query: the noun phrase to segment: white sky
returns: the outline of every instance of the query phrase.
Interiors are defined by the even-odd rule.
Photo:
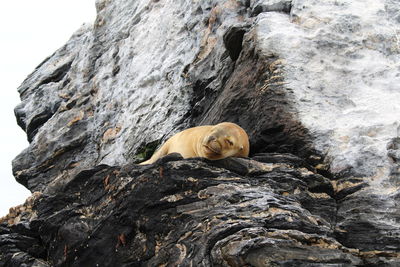
[[[6,215],[10,207],[22,204],[31,193],[17,182],[12,175],[11,166],[12,159],[28,146],[25,133],[18,127],[13,111],[14,107],[20,102],[17,88],[33,69],[56,50],[66,43],[72,34],[84,23],[92,23],[95,18],[95,0],[10,0],[2,1],[0,11],[0,88],[1,92],[0,103],[1,124],[0,141],[0,217]]]

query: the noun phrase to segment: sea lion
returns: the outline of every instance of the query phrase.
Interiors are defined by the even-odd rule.
[[[217,160],[233,156],[238,157],[247,157],[249,154],[249,141],[247,133],[241,127],[234,123],[227,122],[223,122],[216,125],[208,125],[195,127],[184,130],[176,134],[166,141],[152,156],[149,160],[139,163],[142,165],[151,164],[163,156],[175,152],[181,154],[183,158],[202,157],[212,160]]]

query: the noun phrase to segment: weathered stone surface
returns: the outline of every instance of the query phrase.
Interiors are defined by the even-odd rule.
[[[238,1],[144,1],[98,0],[96,4],[98,15],[94,25],[84,26],[61,48],[43,62],[19,87],[22,102],[15,110],[18,123],[26,132],[30,145],[13,162],[13,170],[17,180],[35,193],[34,197],[2,219],[0,230],[0,266],[54,266],[159,266],[396,266],[400,265],[399,165],[400,157],[399,47],[400,10],[395,0],[353,1],[276,0]],[[150,167],[133,164],[150,151],[153,146],[181,129],[196,125],[217,123],[222,121],[236,122],[248,131],[251,143],[251,159],[228,159],[214,162],[200,159],[183,160],[179,155],[169,155]]]
[[[37,232],[47,251],[47,264],[52,265],[64,265],[82,266],[98,264],[104,266],[131,264],[135,265],[157,266],[162,264],[208,266],[212,264],[238,266],[249,264],[260,266],[266,263],[296,262],[301,263],[358,263],[362,260],[355,253],[334,240],[333,220],[322,214],[333,214],[336,207],[335,200],[328,195],[308,192],[307,177],[312,174],[306,169],[292,167],[287,163],[263,163],[242,158],[243,174],[215,166],[222,164],[229,167],[231,160],[212,162],[201,160],[181,160],[168,157],[153,166],[128,165],[123,168],[102,166],[79,174],[64,189],[53,195],[44,195],[36,202],[37,218],[30,221],[32,231]],[[315,207],[319,202],[320,208],[310,212],[305,206]],[[320,254],[324,255],[310,260],[308,254]],[[307,199],[306,205],[299,205],[299,200]],[[291,254],[290,250],[298,250],[297,254]]]
[[[213,162],[202,159],[183,160],[173,155],[168,156],[149,166],[129,165],[122,167],[110,167],[103,165],[80,173],[65,187],[57,193],[50,195],[44,194],[35,200],[34,209],[38,212],[21,231],[20,223],[4,231],[1,236],[5,238],[17,234],[19,239],[0,242],[4,254],[3,263],[12,264],[8,261],[12,250],[3,244],[13,244],[32,258],[46,266],[97,266],[157,266],[166,264],[174,266],[276,266],[357,266],[371,262],[399,264],[398,244],[386,240],[385,245],[373,244],[368,237],[381,234],[365,226],[352,225],[348,227],[341,225],[342,230],[338,239],[336,211],[339,207],[333,196],[323,192],[316,182],[326,186],[324,178],[312,180],[308,177],[318,175],[300,166],[294,167],[301,159],[290,155],[264,154],[257,157],[275,158],[274,162],[264,162],[247,159],[229,159]],[[352,241],[351,227],[371,232]],[[237,162],[241,162],[241,170],[237,171]],[[37,247],[29,246],[39,243]]]
[[[325,161],[329,163],[331,172],[342,176],[346,175],[387,177],[394,166],[388,156],[387,144],[399,136],[399,114],[398,66],[400,50],[397,34],[398,22],[390,14],[398,13],[399,7],[392,1],[323,1],[292,1],[291,18],[284,14],[279,14],[275,12],[263,13],[258,16],[257,28],[260,46],[267,52],[285,60],[285,80],[293,98],[298,117],[303,125],[313,134],[315,147],[326,155]]]

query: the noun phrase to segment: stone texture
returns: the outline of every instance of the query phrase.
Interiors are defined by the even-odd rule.
[[[46,261],[49,265],[92,266],[118,266],[131,265],[156,266],[165,264],[187,266],[205,266],[218,265],[243,266],[247,264],[261,266],[267,263],[354,263],[361,263],[356,250],[348,249],[333,239],[335,219],[330,217],[336,209],[336,200],[324,193],[318,193],[323,186],[330,185],[329,180],[300,167],[296,168],[290,163],[293,156],[263,155],[258,157],[275,158],[276,163],[264,163],[247,159],[231,159],[215,162],[196,159],[184,161],[170,155],[152,166],[129,165],[121,168],[101,166],[80,173],[64,189],[53,195],[42,195],[36,202],[37,217],[30,221],[31,231],[38,233],[48,253]],[[241,171],[230,170],[229,166],[242,166]],[[313,207],[312,212],[306,207]]]
[[[399,84],[398,67],[400,48],[398,40],[398,22],[388,15],[399,8],[391,1],[341,1],[339,5],[338,1],[293,1],[291,17],[274,12],[259,14],[257,26],[260,43],[264,50],[285,60],[285,81],[293,94],[295,106],[302,124],[313,133],[315,147],[326,155],[325,161],[329,163],[331,172],[342,175],[373,176],[380,178],[388,177],[393,166],[388,155],[387,144],[399,135],[399,117],[400,113],[398,84]]]
[[[398,242],[379,238],[382,230],[375,232],[372,226],[353,223],[338,233],[338,220],[343,212],[336,213],[341,204],[335,199],[334,188],[328,179],[307,169],[300,158],[287,154],[259,154],[252,159],[227,159],[214,162],[202,159],[183,160],[178,154],[172,154],[151,165],[142,166],[129,164],[121,167],[111,167],[104,165],[79,173],[71,182],[56,194],[42,194],[35,198],[33,204],[36,213],[24,224],[3,225],[0,263],[12,265],[13,261],[32,264],[33,260],[45,266],[157,266],[162,265],[185,266],[359,266],[373,263],[377,266],[395,266],[400,263]],[[353,230],[361,231],[365,234],[354,238]],[[384,244],[373,244],[372,240],[381,240]],[[22,251],[17,258],[14,251]]]
[[[0,266],[85,266],[89,265],[114,266],[396,266],[400,264],[399,166],[400,156],[399,47],[400,10],[395,0],[353,1],[276,0],[238,1],[170,1],[97,0],[96,5],[98,15],[93,25],[86,25],[76,32],[66,44],[38,66],[19,88],[22,103],[14,109],[18,123],[26,132],[30,145],[12,162],[16,180],[36,194],[0,221]],[[248,131],[251,144],[251,159],[229,159],[213,162],[200,159],[183,160],[177,155],[169,155],[150,167],[134,164],[161,142],[179,130],[192,126],[217,123],[222,121],[236,122]]]

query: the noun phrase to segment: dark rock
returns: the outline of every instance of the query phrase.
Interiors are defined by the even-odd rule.
[[[379,238],[381,227],[355,223],[343,204],[338,207],[335,199],[330,196],[332,189],[326,188],[327,192],[313,193],[314,184],[306,181],[311,172],[303,168],[289,167],[281,163],[260,162],[249,159],[229,159],[212,162],[202,159],[181,159],[178,154],[172,154],[151,165],[129,165],[122,168],[103,165],[80,173],[62,190],[53,195],[43,195],[35,201],[34,208],[37,217],[24,226],[17,224],[9,229],[4,225],[2,229],[0,247],[5,255],[3,261],[11,266],[10,255],[14,250],[10,247],[10,243],[26,254],[25,258],[13,259],[28,263],[34,258],[41,261],[47,256],[43,266],[85,266],[89,265],[110,266],[123,266],[127,265],[154,266],[165,264],[186,266],[190,265],[255,266],[326,266],[361,265],[365,262],[371,262],[374,255],[385,256],[377,262],[395,262],[399,248],[396,236],[391,240]],[[293,161],[293,155],[273,154],[284,162]],[[363,255],[355,248],[362,248],[372,253]],[[228,168],[238,162],[239,168]],[[339,207],[339,217],[334,214]],[[393,233],[396,229],[384,229]]]
[[[281,12],[289,14],[291,10],[292,5],[292,1],[290,0],[271,0],[267,1],[263,0],[256,0],[254,1],[250,1],[252,2],[250,7],[251,9],[251,16],[256,16],[264,12]]]
[[[224,41],[225,46],[228,51],[232,61],[236,61],[238,58],[242,49],[242,47],[243,37],[246,31],[246,29],[242,27],[232,27],[232,28],[228,30],[225,34],[223,39]]]
[[[304,178],[310,174],[301,169],[289,171],[276,163],[262,163],[247,159],[228,159],[216,162],[199,159],[182,160],[172,154],[149,166],[132,165],[123,168],[102,166],[81,173],[71,180],[65,188],[54,195],[43,195],[34,205],[38,217],[29,224],[39,235],[30,242],[42,242],[42,249],[46,251],[48,265],[86,266],[98,264],[104,266],[131,264],[154,266],[159,264],[204,265],[236,263],[238,267],[242,263],[251,264],[264,262],[279,263],[295,260],[300,263],[328,263],[332,262],[357,263],[361,261],[333,239],[332,220],[323,215],[335,209],[335,201],[327,195],[321,198],[310,192]],[[234,169],[217,167],[224,162],[242,162],[241,172]],[[313,260],[306,257],[307,253],[324,254],[320,259],[317,255]],[[263,251],[269,256],[261,259],[258,253]],[[295,185],[283,192],[284,184]],[[291,156],[280,155],[281,159],[290,160]],[[291,250],[304,251],[289,256]]]

